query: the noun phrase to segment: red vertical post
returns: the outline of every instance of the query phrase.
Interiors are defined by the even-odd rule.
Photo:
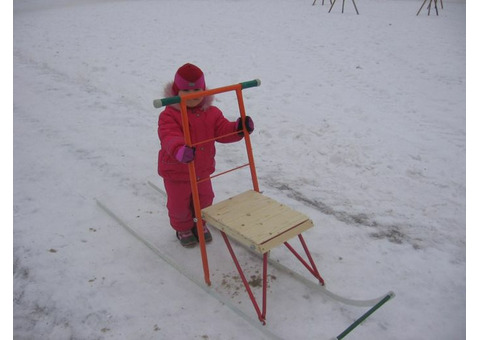
[[[243,127],[244,137],[246,148],[250,169],[253,187],[255,191],[259,192],[259,188],[254,159],[253,154],[251,142],[249,134],[246,128],[245,120],[246,116],[243,98],[241,85],[239,83],[239,88],[236,89],[236,92],[239,109]]]
[[[268,256],[269,252],[267,252],[263,254],[263,290],[262,315],[262,319],[265,320],[266,319],[267,303],[267,298],[268,278],[267,272],[268,264]]]
[[[192,194],[194,209],[196,220],[196,224],[200,247],[204,274],[204,279],[207,285],[211,286],[207,253],[203,228],[203,222],[201,214],[201,207],[199,197],[198,186],[195,168],[195,161],[191,161],[193,162],[188,163],[189,172]],[[183,130],[184,132],[185,144],[190,147],[192,146],[191,136],[189,128],[187,108],[186,104],[186,100],[182,96],[180,103],[182,119]]]

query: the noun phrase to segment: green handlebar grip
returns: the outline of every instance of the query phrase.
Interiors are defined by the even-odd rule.
[[[242,87],[242,89],[246,89],[247,88],[259,86],[261,85],[261,81],[259,79],[255,79],[250,81],[244,82],[241,83]]]
[[[175,96],[173,97],[169,97],[161,99],[157,99],[153,101],[153,105],[155,108],[159,108],[165,106],[167,106],[173,104],[180,103],[180,98],[179,96]]]

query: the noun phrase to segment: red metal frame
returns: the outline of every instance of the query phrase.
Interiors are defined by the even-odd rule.
[[[298,237],[303,247],[308,259],[309,259],[310,265],[302,258],[288,242],[283,242],[286,246],[297,258],[312,274],[313,276],[319,280],[319,282],[322,286],[326,284],[324,280],[319,273],[319,272],[312,257],[304,239],[302,234],[299,234]]]
[[[259,188],[250,137],[245,125],[247,124],[242,124],[248,160],[248,163],[212,176],[204,179],[197,179],[195,170],[194,161],[188,163],[195,216],[197,217],[196,224],[198,233],[204,273],[204,278],[207,285],[211,285],[208,261],[203,230],[203,221],[201,217],[201,210],[198,189],[198,183],[200,183],[244,167],[249,166],[250,170],[253,188],[255,191],[259,192]],[[224,87],[202,91],[194,92],[180,96],[180,104],[185,142],[186,145],[192,147],[228,136],[239,132],[236,132],[208,140],[192,144],[189,128],[186,102],[191,99],[232,91],[236,92],[237,100],[241,118],[244,123],[246,115],[243,99],[241,83]],[[267,295],[267,288],[268,284],[267,279],[268,257],[269,252],[263,253],[263,271],[262,294],[262,307],[261,310],[242,269],[226,234],[222,231],[221,233],[235,265],[260,321],[264,324],[266,323]],[[288,242],[284,243],[286,246],[305,267],[311,272],[314,277],[318,279],[321,285],[324,285],[324,280],[320,275],[301,233],[298,236],[310,263],[309,265]]]
[[[266,315],[266,307],[267,285],[267,277],[268,257],[268,253],[263,254],[263,271],[262,292],[263,296],[262,301],[262,310],[260,310],[259,306],[248,282],[240,265],[227,236],[222,230],[221,233],[237,269],[244,285],[260,320],[265,325]]]

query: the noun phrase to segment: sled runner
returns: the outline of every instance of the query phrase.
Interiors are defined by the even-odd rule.
[[[209,177],[201,179],[197,178],[195,170],[195,161],[188,163],[195,216],[200,217],[195,220],[198,231],[205,283],[211,286],[208,261],[203,230],[204,221],[220,231],[237,270],[260,321],[266,324],[268,258],[270,250],[283,244],[318,281],[321,286],[325,284],[311,255],[302,233],[314,226],[313,222],[307,216],[284,205],[260,193],[250,138],[245,124],[246,114],[241,90],[261,85],[259,79],[246,82],[209,90],[194,92],[179,96],[154,100],[154,107],[159,108],[163,106],[174,104],[180,104],[185,141],[186,145],[193,148],[212,140],[204,141],[193,144],[190,135],[186,102],[192,99],[232,91],[236,93],[242,124],[248,163]],[[205,208],[201,210],[198,189],[198,184],[211,179],[244,167],[249,167],[253,189],[239,194]],[[262,303],[260,307],[233,249],[230,239],[234,240],[260,255],[263,259],[262,282]],[[389,293],[382,299],[375,302],[375,306],[366,314],[361,317],[365,318],[391,298],[394,293]],[[294,238],[298,238],[306,256],[300,255],[289,242]],[[336,339],[341,339],[356,326],[355,323],[343,333]],[[216,140],[229,136],[219,136]]]

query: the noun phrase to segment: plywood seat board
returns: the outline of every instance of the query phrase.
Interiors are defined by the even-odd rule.
[[[202,217],[211,225],[249,247],[263,253],[297,235],[313,226],[312,222],[307,216],[288,207],[256,191],[251,190],[238,195],[213,205],[202,210]]]

